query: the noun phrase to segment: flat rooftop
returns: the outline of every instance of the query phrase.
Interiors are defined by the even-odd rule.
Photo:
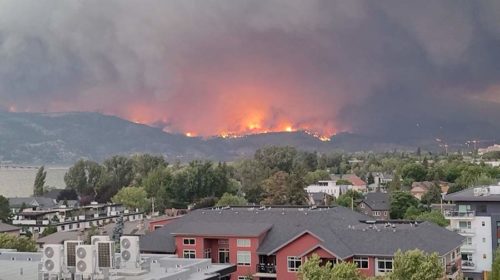
[[[110,280],[176,280],[180,279],[185,280],[205,280],[218,279],[220,274],[224,274],[231,273],[235,270],[235,266],[228,264],[212,264],[209,259],[181,259],[174,255],[141,254],[141,257],[145,262],[147,269],[142,271],[137,271],[114,269],[110,271]],[[0,279],[4,280],[28,280],[39,279],[39,274],[41,270],[41,261],[42,255],[39,251],[35,253],[15,252],[8,250],[0,250]]]

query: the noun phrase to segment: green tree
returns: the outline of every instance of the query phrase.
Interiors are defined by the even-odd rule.
[[[92,236],[99,235],[101,234],[99,230],[96,226],[93,225],[86,233],[85,242],[87,244],[91,244],[91,240]]]
[[[311,185],[317,183],[318,181],[325,180],[330,180],[330,175],[328,171],[324,170],[314,170],[316,171],[311,171],[306,174],[304,180],[306,185]]]
[[[373,172],[369,172],[367,179],[367,183],[368,185],[373,184],[375,183],[373,174],[371,173]]]
[[[170,206],[170,201],[174,195],[171,190],[171,185],[173,180],[173,176],[171,171],[167,168],[159,167],[149,172],[147,176],[142,180],[142,185],[147,194],[148,198],[154,200],[155,209],[153,210],[163,212],[166,207]]]
[[[54,233],[57,232],[57,228],[55,226],[51,225],[50,225],[48,227],[44,229],[42,233],[41,232],[40,237],[44,237]]]
[[[235,164],[235,177],[241,184],[241,190],[244,194],[245,198],[250,202],[254,203],[258,203],[261,201],[263,192],[262,183],[267,177],[267,170],[262,166],[254,159],[245,159],[240,161]]]
[[[344,179],[340,179],[336,181],[336,185],[353,185],[351,184],[353,183],[348,180]]]
[[[351,208],[351,206],[357,206],[354,204],[356,200],[364,198],[363,197],[363,196],[360,192],[353,190],[348,190],[348,191],[341,195],[337,198],[336,202],[338,205],[346,207]]]
[[[167,168],[168,164],[163,156],[158,156],[147,154],[142,154],[138,155],[134,155],[131,159],[132,162],[133,178],[132,184],[135,186],[142,186],[142,180],[148,176],[148,174],[154,170]]]
[[[427,254],[420,250],[417,249],[404,252],[399,251],[395,254],[393,267],[393,272],[389,275],[389,279],[394,280],[399,280],[403,279],[408,280],[432,280],[441,279],[444,273],[443,268],[439,261],[439,257],[437,253]]]
[[[217,203],[216,206],[240,206],[247,205],[248,203],[246,199],[242,197],[228,193],[224,193]]]
[[[10,209],[9,202],[9,200],[5,197],[1,195],[0,196],[0,219],[1,221],[6,223],[10,223],[12,219],[12,213]]]
[[[5,233],[0,233],[0,248],[5,249],[14,249],[20,252],[36,252],[37,250],[37,246],[35,241],[29,238],[25,237],[21,237],[15,236]]]
[[[491,277],[492,280],[500,280],[500,248],[497,248],[495,254],[492,266]]]
[[[417,220],[417,218],[422,212],[420,209],[414,206],[409,206],[405,212],[404,219],[409,220]]]
[[[413,180],[414,181],[423,181],[425,180],[427,175],[427,171],[425,167],[421,164],[415,163],[408,163],[403,166],[401,171],[401,175],[404,179],[408,178]]]
[[[423,204],[430,205],[434,203],[440,203],[442,198],[441,193],[441,187],[436,183],[434,183],[428,191],[422,196],[421,201]]]
[[[394,192],[401,191],[401,178],[398,172],[396,172],[393,177],[393,179],[390,183],[389,181],[389,187],[388,185],[389,191],[390,193]]]
[[[130,209],[136,209],[144,210],[148,205],[147,195],[146,191],[142,188],[138,187],[124,187],[112,198],[112,202],[122,204],[126,207]]]
[[[304,188],[305,185],[301,179],[296,173],[291,175],[283,171],[278,171],[272,176],[263,182],[265,193],[263,202],[267,205],[303,205],[305,202],[305,198],[306,196]]]
[[[400,219],[404,218],[404,216],[408,208],[412,206],[417,207],[418,207],[419,203],[419,201],[409,193],[407,192],[398,191],[390,194],[390,217],[393,219]]]
[[[434,223],[442,227],[445,227],[449,225],[449,221],[447,220],[441,212],[434,210],[433,211],[427,212],[423,212],[416,217],[415,220],[422,221],[426,221]]]
[[[38,170],[35,178],[34,185],[34,196],[42,196],[44,193],[45,182],[47,173],[44,168],[44,166],[41,166]]]
[[[334,267],[330,261],[321,266],[321,261],[318,255],[314,254],[312,257],[308,258],[308,260],[299,268],[298,277],[299,280],[358,280],[362,279],[357,268],[356,264],[349,262],[343,262],[337,263]]]
[[[91,200],[95,200],[102,185],[104,173],[104,168],[96,162],[84,160],[80,160],[71,167],[65,175],[64,178],[67,188],[73,189],[77,192],[79,196],[91,196]]]
[[[295,147],[287,146],[272,146],[259,149],[255,152],[254,159],[262,166],[270,171],[270,173],[274,173],[278,171],[283,171],[287,173],[291,173],[293,169],[295,160],[297,156],[298,152]]]

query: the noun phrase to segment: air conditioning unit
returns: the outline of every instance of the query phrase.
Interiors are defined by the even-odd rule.
[[[91,245],[96,245],[97,242],[104,241],[110,241],[110,237],[106,235],[96,235],[91,237]]]
[[[94,252],[94,246],[90,245],[80,245],[76,246],[76,265],[75,274],[84,275],[91,275],[95,273]]]
[[[43,247],[42,258],[42,272],[52,274],[57,274],[61,273],[62,269],[63,257],[63,245],[46,245]]]
[[[100,241],[95,244],[97,263],[97,268],[101,269],[102,268],[113,268],[114,266],[114,241]]]
[[[64,264],[69,268],[74,268],[76,265],[76,246],[82,245],[84,241],[78,240],[73,240],[71,241],[64,241],[64,253],[65,257],[64,260]]]
[[[140,263],[140,258],[139,237],[137,236],[122,236],[120,239],[120,244],[121,268],[125,268],[134,269],[139,267]]]

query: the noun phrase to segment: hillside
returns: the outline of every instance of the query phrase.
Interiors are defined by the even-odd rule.
[[[286,132],[250,135],[237,138],[226,138],[214,137],[207,139],[187,137],[183,135],[167,133],[158,128],[135,123],[112,116],[86,112],[78,113],[20,113],[0,112],[0,162],[39,164],[70,164],[82,157],[99,161],[109,156],[119,154],[128,155],[136,153],[149,153],[162,154],[170,161],[186,161],[194,159],[231,160],[253,154],[256,149],[267,145],[290,145],[302,149],[321,152],[340,150],[353,152],[362,150],[385,151],[396,149],[406,149],[413,150],[418,146],[432,150],[440,149],[433,138],[425,137],[425,139],[414,138],[406,141],[394,140],[390,137],[368,136],[346,133],[335,135],[330,142],[324,142],[304,132]]]

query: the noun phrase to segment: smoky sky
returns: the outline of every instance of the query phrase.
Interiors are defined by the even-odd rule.
[[[204,136],[228,132],[279,130],[289,126],[327,133],[344,131],[401,137],[420,135],[460,134],[464,137],[497,137],[500,124],[500,1],[387,1],[278,0],[256,1],[230,0],[110,1],[0,1],[0,104],[5,110],[34,112],[93,111],[115,115],[139,122],[157,125],[173,132],[192,132]]]

